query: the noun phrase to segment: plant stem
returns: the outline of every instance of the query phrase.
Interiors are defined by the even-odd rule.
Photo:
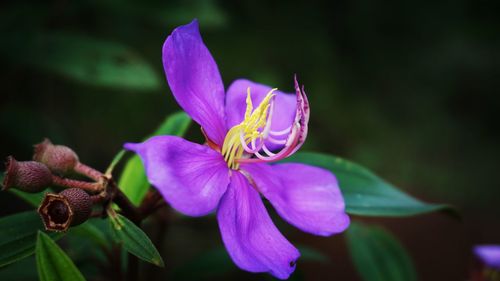
[[[109,182],[109,187],[112,188],[112,193],[114,194],[112,198],[112,201],[118,205],[121,209],[124,215],[136,224],[139,225],[142,220],[143,219],[141,215],[140,211],[137,207],[133,205],[123,192],[116,186],[115,182],[111,179]]]
[[[95,180],[93,181],[99,182],[103,176],[103,174],[97,170],[84,164],[80,162],[79,162],[75,165],[74,170],[74,171],[82,175],[89,177],[89,178]]]
[[[165,205],[165,202],[162,197],[158,192],[154,191],[149,191],[146,196],[141,203],[139,210],[142,219],[146,218],[147,217]]]
[[[64,178],[54,175],[52,175],[52,178],[53,184],[59,186],[69,188],[77,188],[85,190],[92,193],[96,193],[101,191],[103,190],[103,186],[99,183],[87,182]]]

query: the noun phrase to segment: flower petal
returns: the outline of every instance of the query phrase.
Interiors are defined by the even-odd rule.
[[[179,104],[196,122],[202,126],[205,132],[212,141],[221,146],[227,130],[225,122],[224,101],[224,86],[217,66],[209,51],[203,42],[200,34],[197,19],[189,24],[176,28],[166,40],[163,46],[163,63],[168,83],[176,100]]]
[[[295,268],[295,262],[300,255],[297,249],[286,240],[273,223],[270,218],[258,193],[252,188],[247,180],[241,173],[234,171],[232,175],[231,182],[226,192],[222,198],[217,213],[217,217],[223,241],[229,253],[236,265],[245,270],[252,272],[268,272],[277,278],[284,279],[288,278]]]
[[[241,169],[248,172],[254,181],[258,189],[270,202],[281,216],[291,224],[306,232],[323,236],[327,236],[344,231],[348,226],[350,221],[345,211],[345,204],[336,179],[334,175],[328,171],[317,167],[294,163],[272,165],[262,164],[246,164],[241,166]]]
[[[209,213],[216,208],[229,183],[229,171],[222,155],[206,146],[189,142],[179,137],[171,136],[159,136],[153,137],[142,143],[136,144],[129,143],[125,144],[125,148],[138,153],[144,164],[149,182],[158,189],[168,203],[175,209],[184,214],[192,216],[201,216]]]
[[[479,258],[486,266],[500,270],[500,245],[479,245],[474,248],[474,252],[477,258]]]
[[[272,88],[268,86],[260,84],[244,79],[237,79],[228,88],[226,96],[226,119],[227,129],[237,125],[243,121],[246,108],[247,89],[250,87],[252,103],[256,106],[261,103],[265,96]],[[289,94],[279,91],[275,91],[274,106],[274,111],[271,123],[271,131],[281,131],[290,127],[294,120],[296,112],[297,102],[295,94]],[[267,142],[266,145],[270,150],[276,150],[284,146]],[[285,140],[288,134],[284,134],[278,138]]]

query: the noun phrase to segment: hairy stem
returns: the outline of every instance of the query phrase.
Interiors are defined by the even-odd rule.
[[[88,182],[70,179],[64,178],[54,175],[52,175],[52,178],[53,184],[61,187],[72,188],[77,188],[85,190],[91,193],[95,193],[99,192],[103,190],[103,188],[102,184],[95,182]]]
[[[93,181],[99,182],[103,176],[103,174],[97,170],[84,164],[80,162],[78,162],[74,168],[74,171],[89,178],[95,180]]]

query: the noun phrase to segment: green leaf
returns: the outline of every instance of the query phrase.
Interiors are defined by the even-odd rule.
[[[237,269],[233,262],[231,260],[225,248],[223,247],[218,247],[202,253],[180,267],[176,268],[173,272],[172,280],[215,280],[219,277],[231,272]]]
[[[4,266],[30,256],[34,253],[37,234],[38,230],[44,228],[39,215],[34,211],[25,212],[16,214],[1,218],[0,219],[0,267]],[[64,234],[58,233],[51,233],[50,235],[56,239],[60,238]]]
[[[417,275],[411,259],[397,239],[380,227],[364,225],[360,223],[352,222],[347,232],[347,241],[350,253],[354,263],[363,280],[366,281],[398,281],[402,280],[409,281],[417,281]]]
[[[34,193],[30,193],[24,192],[14,188],[11,188],[7,190],[9,191],[9,192],[15,195],[27,203],[35,207],[39,206],[44,196],[45,192]],[[4,176],[0,176],[0,182],[4,182],[3,181]],[[47,188],[46,192],[51,192],[51,190]]]
[[[119,181],[120,188],[134,205],[139,205],[150,186],[148,181],[140,158],[135,154],[126,164]],[[183,112],[178,112],[167,117],[157,130],[149,137],[159,135],[173,135],[182,136],[186,131],[191,121],[187,114]]]
[[[317,153],[305,152],[297,153],[282,162],[298,162],[320,167],[327,169],[334,173],[337,178],[345,200],[347,212],[354,215],[400,217],[410,216],[437,211],[446,211],[456,215],[454,209],[448,205],[427,203],[412,197],[398,189],[365,168],[359,165],[339,157]]]
[[[36,260],[38,273],[40,281],[63,281],[67,280],[78,281],[86,280],[71,260],[57,244],[46,234],[39,231],[37,236],[36,253]]]
[[[128,160],[123,171],[119,181],[119,187],[134,205],[138,206],[141,202],[146,194],[148,190],[150,185],[148,181],[140,158],[135,154],[130,160]]]
[[[35,193],[29,193],[21,191],[17,189],[11,188],[9,191],[23,200],[29,204],[35,207],[39,206],[44,197],[45,192]],[[51,192],[51,190],[47,190],[46,192]]]
[[[115,167],[122,159],[126,152],[125,150],[120,150],[118,154],[115,155],[115,156],[106,170],[105,175],[110,176],[112,173]]]
[[[0,280],[30,281],[38,280],[38,274],[36,268],[36,263],[35,258],[36,257],[32,256],[16,262],[7,266],[0,268]],[[12,278],[15,277],[15,279]]]
[[[78,34],[58,32],[46,33],[34,33],[13,32],[4,35],[5,44],[0,45],[0,54],[12,61],[59,74],[80,82],[92,85],[140,90],[150,90],[159,88],[160,83],[158,76],[151,66],[142,58],[127,47],[118,43],[106,41]]]
[[[80,237],[84,237],[89,239],[96,244],[104,248],[108,248],[108,240],[104,232],[102,232],[106,230],[98,228],[99,225],[102,220],[89,220],[83,224],[70,229],[70,234]]]
[[[307,246],[301,245],[297,245],[297,247],[301,255],[300,256],[300,261],[318,262],[322,263],[326,263],[330,262],[330,258],[316,249]]]
[[[181,111],[172,114],[167,117],[152,135],[148,136],[146,139],[153,136],[164,135],[168,135],[183,136],[187,130],[191,122],[190,118],[185,112]]]
[[[110,225],[115,241],[123,245],[124,249],[143,260],[149,262],[158,266],[163,267],[164,265],[162,258],[150,239],[141,229],[128,219],[118,214],[114,214],[109,216]]]

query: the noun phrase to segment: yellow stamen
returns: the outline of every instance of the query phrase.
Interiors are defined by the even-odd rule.
[[[245,150],[241,138],[247,146],[253,141],[258,140],[263,141],[263,128],[267,125],[269,110],[271,104],[271,100],[275,95],[272,93],[277,90],[276,88],[269,91],[265,97],[254,111],[251,97],[250,88],[247,89],[246,108],[244,119],[240,124],[236,125],[229,130],[225,138],[221,152],[230,169],[239,169],[239,164],[235,161],[242,157]]]

